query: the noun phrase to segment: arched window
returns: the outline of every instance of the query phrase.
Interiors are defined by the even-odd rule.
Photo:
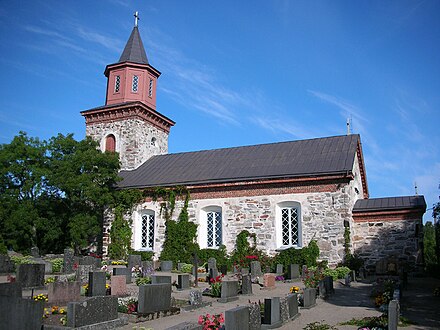
[[[150,141],[151,146],[155,146],[156,144],[156,138],[154,137],[152,137],[151,142]]]
[[[201,247],[206,248],[219,248],[222,244],[222,212],[221,207],[215,206],[210,206],[202,209],[201,214],[201,219],[199,229],[199,243]]]
[[[154,246],[155,221],[155,215],[154,211],[150,210],[144,210],[140,215],[141,219],[140,230],[140,250],[153,250]]]
[[[277,205],[276,216],[276,239],[278,248],[301,247],[302,245],[301,218],[301,208],[299,202],[282,202]]]
[[[111,134],[106,137],[105,146],[105,151],[111,152],[115,152],[116,150],[116,140],[114,135],[112,134]]]

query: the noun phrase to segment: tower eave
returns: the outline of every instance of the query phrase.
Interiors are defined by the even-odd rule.
[[[104,71],[104,76],[108,77],[110,71],[116,69],[127,67],[142,69],[146,69],[152,73],[157,77],[161,76],[161,72],[151,65],[150,64],[146,64],[130,62],[117,62],[119,63],[115,63],[107,65]]]

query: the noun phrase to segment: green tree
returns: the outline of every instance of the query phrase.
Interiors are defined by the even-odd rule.
[[[435,232],[435,228],[432,222],[427,222],[424,226],[423,232],[424,252],[424,256],[425,264],[428,265],[432,265],[437,264],[436,247]]]

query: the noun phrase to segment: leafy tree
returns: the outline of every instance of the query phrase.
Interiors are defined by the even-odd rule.
[[[423,239],[424,243],[424,258],[426,265],[432,265],[437,264],[436,249],[435,232],[435,228],[432,222],[427,222],[424,226],[423,235],[424,235]]]

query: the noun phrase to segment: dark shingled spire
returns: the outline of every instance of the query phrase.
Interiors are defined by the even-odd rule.
[[[147,56],[137,27],[136,25],[133,29],[128,41],[120,58],[118,63],[129,62],[143,64],[149,64]]]

